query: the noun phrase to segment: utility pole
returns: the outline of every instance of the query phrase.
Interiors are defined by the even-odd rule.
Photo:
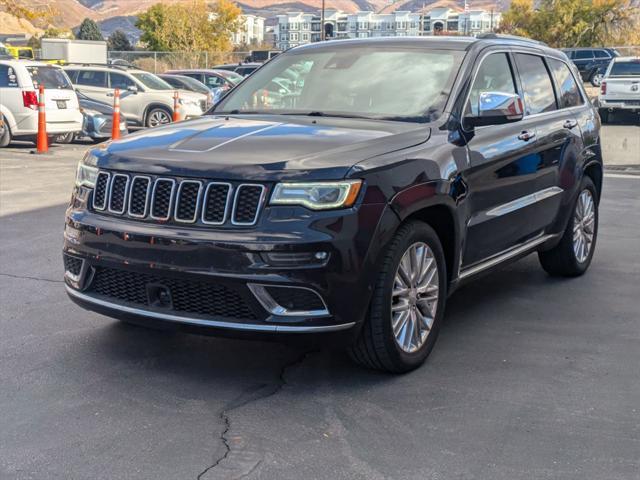
[[[322,0],[321,11],[321,41],[325,41],[325,0]]]

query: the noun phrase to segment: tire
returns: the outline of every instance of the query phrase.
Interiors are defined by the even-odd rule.
[[[582,180],[579,193],[574,203],[571,218],[558,245],[549,250],[538,252],[539,260],[544,270],[551,276],[572,277],[579,276],[585,273],[591,263],[595,249],[598,230],[598,195],[592,180],[586,176]],[[574,229],[577,236],[581,237],[587,251],[583,252],[580,248],[578,240],[574,241]],[[591,200],[591,215],[588,208],[585,208],[584,197]],[[582,226],[578,226],[579,217],[583,217]],[[589,231],[591,235],[591,242],[587,241]],[[592,217],[592,221],[584,221],[587,217]]]
[[[599,113],[601,120],[602,123],[605,124],[609,122],[609,111],[605,109],[599,109]]]
[[[445,259],[440,240],[434,230],[428,225],[422,222],[412,221],[402,226],[391,241],[382,261],[382,266],[377,278],[367,317],[358,337],[348,351],[354,361],[365,367],[393,373],[408,372],[420,366],[430,353],[436,341],[444,313],[447,291],[447,277]],[[411,292],[405,296],[394,295],[395,287],[400,287],[396,276],[400,274],[400,263],[406,253],[416,246],[428,247],[421,252],[430,253],[429,266],[424,278],[433,277],[432,281],[422,294],[422,302],[415,303],[416,288],[402,290]],[[410,336],[407,329],[411,323],[412,312],[421,316],[425,310],[429,313],[423,317],[431,317],[422,324],[422,335]],[[399,335],[394,334],[393,321],[396,315],[406,315],[404,324],[401,317],[396,326],[406,325],[405,329],[395,328]],[[407,310],[392,314],[393,305]],[[400,343],[408,338],[412,339],[407,346],[401,347]],[[435,305],[427,300],[437,294]],[[430,329],[425,327],[431,319]],[[417,340],[415,345],[411,342],[414,338]]]
[[[4,120],[4,130],[2,136],[0,136],[0,148],[2,148],[6,147],[10,144],[11,140],[11,134],[8,123],[6,121],[3,116],[0,116],[0,120]]]
[[[603,74],[597,71],[595,71],[590,77],[589,81],[593,87],[600,87],[602,80],[604,76]]]
[[[147,113],[145,119],[145,127],[152,128],[161,125],[167,124],[172,122],[172,115],[170,111],[166,108],[162,107],[152,107]]]

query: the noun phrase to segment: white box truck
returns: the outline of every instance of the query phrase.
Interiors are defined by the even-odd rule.
[[[100,63],[107,64],[107,43],[103,41],[73,40],[69,39],[43,38],[41,41],[41,52],[40,57],[44,60],[61,60],[67,63]]]

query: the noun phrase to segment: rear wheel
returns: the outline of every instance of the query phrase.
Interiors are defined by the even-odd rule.
[[[603,74],[596,71],[591,75],[590,80],[591,85],[595,87],[599,87],[601,86],[604,75]]]
[[[405,372],[415,369],[423,363],[435,344],[444,312],[446,297],[446,269],[443,251],[439,238],[431,227],[421,222],[410,222],[401,227],[392,241],[384,258],[382,268],[377,279],[367,318],[358,338],[350,350],[351,357],[365,367],[396,373]]]
[[[147,127],[154,127],[165,124],[171,123],[172,119],[171,112],[164,108],[160,107],[153,107],[147,114],[145,123]]]
[[[0,127],[0,148],[8,146],[11,141],[11,133],[8,124],[2,115],[0,115],[0,122],[2,123],[2,127]]]
[[[539,260],[544,270],[552,276],[578,276],[585,273],[591,262],[594,253],[598,230],[598,216],[597,193],[592,180],[585,176],[582,182],[580,192],[575,202],[572,216],[558,245],[551,250],[539,252]]]
[[[53,138],[53,142],[55,143],[62,144],[68,144],[72,142],[74,138],[74,132],[69,132],[67,133],[58,135]]]

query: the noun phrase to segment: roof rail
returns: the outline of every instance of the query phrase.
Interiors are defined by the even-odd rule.
[[[133,65],[129,66],[114,64],[95,63],[85,62],[68,62],[63,65],[88,66],[110,68],[126,71],[129,68],[138,68]]]
[[[481,33],[476,36],[477,39],[500,39],[518,41],[535,44],[543,46],[548,46],[546,43],[536,40],[525,37],[513,35],[503,34],[499,34],[490,32],[488,33]]]

